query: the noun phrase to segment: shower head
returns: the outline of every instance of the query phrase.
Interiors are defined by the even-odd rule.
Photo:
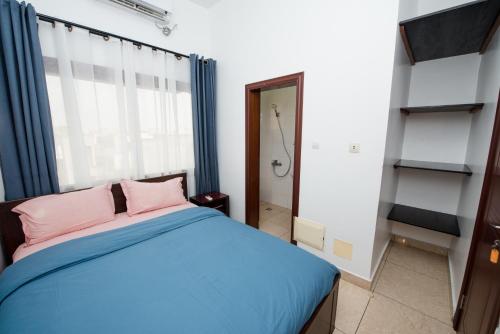
[[[279,117],[280,115],[280,114],[277,110],[277,106],[276,104],[272,104],[271,106],[274,112],[276,117]]]

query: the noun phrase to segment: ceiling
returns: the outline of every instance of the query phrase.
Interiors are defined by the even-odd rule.
[[[220,1],[221,0],[190,0],[190,1],[206,8],[210,8],[211,7],[216,3]]]

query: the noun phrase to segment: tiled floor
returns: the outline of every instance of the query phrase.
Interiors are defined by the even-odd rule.
[[[369,291],[342,280],[340,284],[335,334],[448,334],[455,333],[451,327],[451,310],[450,289],[447,257],[427,252],[414,248],[394,243],[391,244],[381,265],[381,271],[375,283],[374,291]]]
[[[335,334],[450,334],[455,333],[451,326],[452,309],[451,305],[448,262],[447,257],[396,243],[391,243],[380,266],[380,271],[376,279],[373,291],[366,290],[343,280],[340,283]],[[289,241],[291,230],[291,210],[269,203],[261,202],[259,226],[262,231],[283,239]]]
[[[290,241],[291,235],[291,210],[287,208],[281,207],[270,203],[264,202],[260,202],[260,210],[259,229],[265,232],[280,238],[287,241]]]

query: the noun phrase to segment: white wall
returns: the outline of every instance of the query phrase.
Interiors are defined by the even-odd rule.
[[[371,270],[372,275],[376,272],[378,265],[391,238],[392,224],[387,217],[395,201],[399,177],[399,170],[393,168],[394,163],[401,158],[403,146],[403,141],[405,129],[405,117],[400,111],[400,107],[408,105],[409,94],[411,75],[411,65],[408,58],[402,41],[398,31],[397,33],[393,73],[389,115],[387,129],[384,162],[376,227]],[[399,4],[399,21],[400,21],[415,15],[417,2],[413,0],[401,0]]]
[[[416,17],[417,16],[428,14],[433,12],[438,11],[452,7],[458,6],[467,3],[471,2],[471,0],[438,0],[440,1],[432,0],[417,0],[418,4]]]
[[[296,92],[296,86],[265,91],[261,93],[260,162],[260,200],[287,208],[291,209],[292,205],[294,142],[295,130]],[[280,116],[280,120],[285,140],[285,144],[292,160],[291,161],[290,171],[285,177],[278,177],[273,172],[271,161],[277,159],[282,163],[282,166],[276,168],[276,173],[283,176],[289,165],[289,160],[283,147],[281,134],[274,111],[272,109],[272,104],[276,104]]]
[[[481,60],[477,90],[477,101],[485,103],[483,110],[473,116],[465,161],[472,168],[473,176],[464,179],[458,210],[458,216],[461,233],[461,237],[453,240],[449,254],[451,274],[453,303],[455,308],[462,281],[467,260],[484,177],[497,103],[500,85],[500,35],[498,32]]]
[[[213,52],[218,61],[218,119],[219,161],[222,191],[231,195],[232,217],[244,221],[245,148],[244,91],[245,84],[301,71],[305,71],[304,111],[299,215],[325,225],[326,231],[324,252],[312,251],[343,269],[370,280],[373,247],[385,145],[398,14],[398,0],[378,2],[370,1],[337,2],[324,0],[300,1],[266,1],[222,0],[212,9],[213,21]],[[344,240],[353,244],[353,256],[352,261],[333,256],[333,238]],[[361,154],[349,154],[348,149],[349,143],[361,143]],[[311,148],[314,142],[320,143],[318,151]]]
[[[206,56],[211,56],[210,29],[210,20],[207,9],[186,0],[147,0],[151,3],[163,8],[171,8],[173,13],[173,22],[178,24],[178,28],[168,37],[164,36],[151,19],[122,7],[113,5],[109,1],[99,0],[30,0],[38,13],[56,17],[140,41],[185,54],[196,53]]]
[[[479,54],[475,53],[466,55],[439,59],[416,63],[412,68],[411,86],[410,91],[409,102],[409,106],[430,105],[468,103],[475,98],[476,88],[480,58]]]

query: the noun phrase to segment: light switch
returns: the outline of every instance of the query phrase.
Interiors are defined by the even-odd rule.
[[[352,153],[360,153],[360,144],[358,143],[351,143],[349,146],[349,152]]]

